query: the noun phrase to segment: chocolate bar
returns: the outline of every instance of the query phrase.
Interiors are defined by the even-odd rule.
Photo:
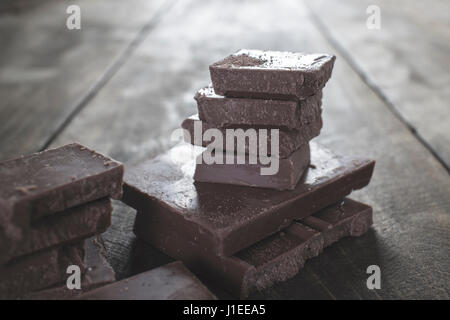
[[[194,177],[194,181],[218,183],[268,188],[279,190],[290,190],[294,189],[308,165],[310,160],[310,150],[308,143],[296,150],[288,158],[282,159],[271,159],[271,164],[261,164],[259,158],[255,157],[257,162],[256,164],[250,164],[247,155],[240,155],[245,164],[238,164],[238,155],[234,155],[232,164],[226,164],[226,154],[222,151],[221,164],[215,163],[208,164],[203,161],[197,161]],[[263,175],[262,167],[272,173]],[[203,157],[202,153],[199,157]]]
[[[346,236],[359,236],[365,233],[372,224],[372,208],[364,204],[346,198],[343,203],[329,207],[309,217],[293,223],[285,229],[241,251],[230,257],[224,257],[209,255],[191,242],[186,242],[175,229],[164,236],[171,241],[155,242],[148,231],[147,227],[151,222],[149,212],[137,212],[135,224],[135,234],[141,239],[149,243],[173,258],[181,260],[202,278],[224,289],[239,298],[244,298],[253,292],[263,290],[278,282],[284,281],[296,275],[308,259],[316,256],[326,247]]]
[[[216,299],[214,295],[180,262],[174,262],[160,267],[114,283],[91,291],[80,296],[79,299],[84,300],[209,300]]]
[[[123,165],[89,149],[78,144],[70,144],[62,147],[7,161],[0,163],[0,234],[0,264],[10,259],[10,255],[17,250],[16,246],[29,234],[30,226],[45,216],[60,213],[69,208],[105,197],[121,199],[122,189]]]
[[[21,298],[27,300],[63,300],[72,299],[83,293],[102,286],[115,282],[115,275],[114,271],[106,260],[106,251],[101,237],[96,236],[89,239],[85,240],[85,255],[84,259],[85,271],[82,277],[81,284],[81,289],[68,289],[66,283],[61,284],[39,291],[30,293]]]
[[[84,248],[83,243],[73,244],[43,251],[15,259],[0,267],[0,299],[16,299],[27,293],[44,289],[65,281],[67,276],[66,272],[68,265],[78,265],[84,274],[85,266],[83,262],[84,256]]]
[[[212,126],[221,128],[236,125],[261,126],[274,126],[290,130],[298,130],[303,126],[317,121],[321,116],[321,106],[322,92],[320,91],[316,94],[308,97],[304,100],[298,101],[274,100],[239,98],[231,98],[218,95],[215,93],[213,88],[209,86],[198,91],[195,96],[197,102],[199,119]]]
[[[230,97],[257,98],[268,99],[301,100],[315,94],[323,88],[331,75],[336,56],[325,54],[313,54],[271,51],[249,50],[243,49],[210,66],[210,73],[214,91],[220,95]]]
[[[43,218],[31,225],[30,233],[24,242],[20,244],[19,249],[12,253],[12,258],[24,255],[54,246],[61,245],[82,240],[97,234],[103,233],[110,226],[112,209],[111,202],[108,197],[69,209],[61,213]]]
[[[257,136],[257,142],[259,147],[259,129],[267,129],[267,155],[272,155],[272,150],[271,149],[272,143],[270,127],[251,127],[243,125],[224,128],[217,128],[203,121],[199,120],[198,115],[193,115],[183,121],[182,128],[186,130],[184,137],[185,141],[192,144],[206,147],[215,139],[207,139],[202,137],[207,129],[217,129],[221,131],[223,144],[222,150],[228,150],[231,148],[226,143],[226,129],[241,129],[243,130],[252,129],[256,130]],[[320,116],[316,121],[303,126],[298,130],[279,130],[279,143],[278,158],[288,158],[293,152],[309,142],[310,140],[319,135],[322,125],[322,119]],[[248,154],[252,153],[248,141],[246,139],[244,152]],[[195,127],[196,123],[202,130],[200,138],[196,137]],[[238,139],[234,137],[232,148],[237,151],[238,148]],[[276,157],[276,152],[273,153]]]
[[[305,173],[301,181],[294,190],[285,191],[210,183],[194,182],[195,159],[205,149],[185,144],[180,144],[152,160],[146,161],[126,171],[124,181],[124,193],[122,201],[132,207],[147,214],[151,223],[146,225],[148,236],[152,243],[160,243],[162,248],[171,239],[165,235],[174,231],[187,242],[192,242],[200,247],[202,251],[218,255],[231,255],[286,227],[294,220],[306,217],[342,199],[354,190],[362,188],[369,183],[374,167],[375,161],[366,159],[357,159],[339,156],[311,141],[311,164]]]

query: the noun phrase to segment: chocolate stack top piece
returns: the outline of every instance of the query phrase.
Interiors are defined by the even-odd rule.
[[[88,148],[75,143],[61,147],[44,151],[16,159],[0,163],[0,175],[2,183],[0,187],[0,198],[3,210],[8,209],[14,212],[14,215],[26,207],[28,216],[31,221],[35,221],[44,216],[78,205],[104,197],[111,197],[115,199],[120,199],[122,190],[120,182],[123,174],[123,165]]]
[[[216,94],[232,97],[238,97],[271,99],[302,100],[322,89],[330,77],[336,56],[325,54],[313,54],[272,51],[251,50],[243,49],[210,66],[211,80]]]

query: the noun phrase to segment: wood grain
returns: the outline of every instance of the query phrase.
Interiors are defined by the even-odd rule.
[[[324,129],[318,141],[341,153],[374,158],[377,162],[373,180],[368,188],[354,193],[353,197],[374,206],[375,222],[373,230],[361,238],[345,240],[328,248],[319,258],[313,259],[299,275],[253,297],[281,299],[312,298],[335,299],[449,298],[450,269],[449,244],[450,181],[444,168],[416,138],[401,121],[388,111],[384,101],[365,84],[346,61],[318,30],[307,10],[300,2],[286,0],[276,5],[268,1],[229,1],[224,5],[217,1],[185,1],[178,3],[142,44],[129,61],[79,115],[54,144],[62,144],[75,140],[95,148],[129,164],[152,157],[171,146],[170,133],[179,126],[183,118],[196,112],[193,96],[196,90],[209,82],[208,64],[240,48],[251,48],[335,53],[338,57],[333,75],[324,92]],[[129,258],[135,242],[131,229],[134,211],[120,204],[115,209],[113,227],[105,234],[112,264],[122,277],[133,271]],[[372,264],[380,265],[382,274],[382,290],[371,291],[366,288],[366,268]]]
[[[31,153],[40,150],[52,136],[84,101],[90,95],[95,94],[98,84],[106,80],[125,49],[162,4],[162,0],[155,1],[133,0],[125,6],[121,0],[102,0],[98,1],[81,0],[77,1],[53,1],[44,3],[39,6],[20,15],[4,14],[0,16],[0,144],[0,160],[17,156],[24,153]],[[66,25],[66,8],[70,5],[79,5],[81,10],[81,30],[67,30]]]
[[[450,2],[443,0],[426,1],[412,0],[392,1],[382,0],[374,2],[369,0],[348,0],[344,1],[320,0],[307,2],[315,16],[315,21],[330,41],[336,43],[340,52],[351,61],[353,67],[361,74],[362,78],[386,100],[387,104],[397,116],[410,126],[411,131],[419,137],[436,155],[447,169],[450,170],[450,84],[450,65],[449,61],[450,43],[450,21],[449,16]],[[371,30],[366,27],[366,8],[373,3],[379,6],[381,15],[381,30]]]

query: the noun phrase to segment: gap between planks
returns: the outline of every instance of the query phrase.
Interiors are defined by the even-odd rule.
[[[333,48],[344,58],[351,68],[368,87],[382,100],[384,104],[391,113],[407,128],[420,144],[424,146],[439,163],[445,168],[448,173],[450,173],[450,167],[444,160],[424,138],[419,134],[414,126],[409,122],[405,118],[397,109],[392,101],[385,95],[380,87],[365,74],[363,70],[353,58],[349,52],[343,47],[331,33],[326,25],[322,21],[308,3],[304,0],[305,7],[308,8],[312,21],[319,31]]]

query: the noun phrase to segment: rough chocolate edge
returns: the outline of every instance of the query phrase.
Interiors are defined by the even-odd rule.
[[[257,291],[261,291],[272,286],[273,284],[284,281],[294,276],[301,270],[308,259],[318,256],[324,249],[343,238],[350,236],[357,237],[363,235],[369,229],[373,222],[372,217],[372,208],[360,203],[361,207],[361,211],[351,217],[346,218],[327,230],[323,231],[318,230],[320,233],[301,244],[297,247],[270,261],[262,267],[250,270],[252,274],[247,276],[250,281],[244,282],[239,298],[246,298],[249,294]],[[310,228],[300,221],[298,223],[301,227]],[[348,201],[357,202],[349,199],[345,199]]]

